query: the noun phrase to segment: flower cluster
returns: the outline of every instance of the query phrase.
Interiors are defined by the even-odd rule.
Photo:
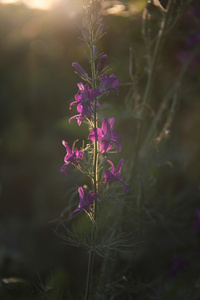
[[[66,141],[62,141],[67,153],[64,159],[64,165],[59,170],[68,176],[68,166],[71,164],[87,175],[90,173],[85,171],[85,165],[92,165],[89,163],[84,164],[85,154],[88,150],[87,158],[91,156],[90,162],[94,162],[92,175],[90,175],[92,189],[86,194],[83,187],[79,187],[78,190],[80,201],[78,207],[72,212],[70,216],[79,211],[84,210],[88,213],[94,213],[92,206],[96,199],[100,197],[98,191],[99,183],[107,184],[116,181],[122,182],[126,194],[129,190],[127,185],[123,180],[121,173],[121,168],[124,161],[122,158],[115,170],[112,161],[108,160],[111,166],[111,170],[105,170],[104,175],[104,180],[100,180],[98,172],[99,168],[99,154],[103,155],[113,148],[116,148],[116,152],[121,152],[121,146],[118,141],[122,139],[114,130],[115,117],[107,119],[100,120],[97,115],[99,109],[102,109],[100,102],[103,95],[108,96],[112,89],[118,93],[118,78],[113,74],[109,75],[106,71],[106,66],[107,54],[98,55],[95,43],[103,34],[103,28],[104,26],[101,21],[100,13],[100,1],[96,0],[93,0],[87,8],[86,6],[86,18],[83,19],[82,34],[83,37],[90,50],[91,77],[78,62],[73,62],[72,66],[81,79],[87,83],[80,82],[77,84],[78,88],[78,93],[74,96],[75,100],[69,106],[70,110],[75,104],[78,113],[73,116],[69,119],[69,123],[76,118],[78,126],[81,126],[82,122],[87,123],[89,130],[89,134],[88,139],[91,141],[88,147],[80,150],[75,147],[76,140],[73,144],[71,149]]]

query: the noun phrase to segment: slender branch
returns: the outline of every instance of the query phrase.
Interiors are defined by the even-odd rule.
[[[94,221],[92,225],[91,249],[89,256],[88,266],[87,277],[86,287],[85,300],[88,300],[91,287],[92,274],[93,270],[94,251],[95,247],[96,229],[97,206],[97,204],[96,199],[93,204],[94,217]],[[93,167],[93,178],[92,182],[93,182],[94,193],[98,193],[98,142],[96,139],[94,142],[94,146]],[[95,62],[94,51],[93,46],[94,48],[93,30],[91,30],[91,34],[90,53],[91,64],[92,82],[92,87],[96,89],[96,79]],[[96,130],[97,126],[97,99],[95,99],[94,106],[94,130]]]
[[[172,4],[173,0],[169,0],[168,3],[166,10],[166,13],[165,13],[161,22],[160,29],[159,29],[156,41],[155,47],[153,53],[152,59],[151,60],[148,53],[148,76],[147,83],[144,95],[142,104],[141,111],[140,115],[142,116],[143,110],[148,98],[151,85],[153,77],[152,75],[154,70],[156,61],[160,47],[166,27],[168,18],[171,11]]]
[[[170,14],[173,0],[169,0],[167,5],[166,12],[163,17],[157,37],[155,46],[153,52],[153,54],[151,55],[148,43],[149,41],[146,40],[145,33],[146,24],[143,24],[143,29],[147,50],[147,59],[148,65],[147,78],[147,82],[142,102],[141,108],[139,111],[135,141],[135,154],[133,160],[133,166],[136,167],[137,162],[138,158],[141,141],[142,137],[141,135],[143,124],[142,120],[143,118],[144,109],[148,99],[150,90],[151,88],[153,78],[153,74],[155,67],[156,61],[160,47],[166,28],[168,18]],[[147,19],[145,17],[145,23]]]

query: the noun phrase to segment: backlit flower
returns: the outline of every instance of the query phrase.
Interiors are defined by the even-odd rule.
[[[116,141],[123,139],[113,130],[115,119],[116,118],[112,118],[108,119],[104,119],[102,123],[102,128],[96,128],[91,131],[89,135],[89,139],[90,139],[93,141],[100,141],[100,152],[102,153],[106,152],[112,148],[113,144],[115,144],[117,148],[117,152],[121,151],[121,145]]]
[[[91,209],[91,205],[93,204],[94,200],[100,197],[98,194],[94,193],[91,191],[86,195],[84,190],[83,187],[79,187],[78,190],[80,201],[78,206],[70,215],[70,217],[76,212],[83,210],[85,210],[89,212],[94,212]]]
[[[67,142],[63,140],[62,143],[66,149],[66,154],[64,158],[64,164],[60,169],[60,171],[65,173],[65,175],[69,175],[67,173],[67,168],[70,163],[74,163],[75,164],[80,162],[81,159],[82,161],[84,154],[83,156],[83,152],[81,150],[77,150],[75,147],[75,144],[77,140],[73,143],[72,148],[72,149],[69,147]]]
[[[80,113],[77,115],[73,116],[69,119],[69,123],[72,121],[70,120],[77,118],[77,122],[79,126],[80,126],[82,122],[85,117],[90,118],[91,118],[92,111],[88,105],[86,104],[81,104],[81,103],[77,105],[77,111]]]
[[[113,74],[110,75],[110,77],[107,73],[105,76],[99,78],[100,82],[101,80],[102,86],[102,91],[103,91],[108,95],[111,89],[113,89],[117,90],[118,93],[118,89],[117,86],[119,81],[118,81],[117,77]]]
[[[115,170],[114,165],[110,160],[106,160],[110,163],[111,167],[111,170],[106,170],[104,174],[105,183],[107,183],[115,181],[119,181],[124,185],[125,193],[128,193],[129,189],[127,185],[123,180],[121,173],[121,169],[124,162],[124,159],[121,159],[119,163],[116,168]]]
[[[78,93],[75,96],[75,101],[70,104],[70,109],[72,105],[81,103],[82,104],[90,103],[94,101],[100,94],[101,96],[101,91],[98,89],[90,89],[88,84],[84,85],[81,82],[77,84],[79,89]]]

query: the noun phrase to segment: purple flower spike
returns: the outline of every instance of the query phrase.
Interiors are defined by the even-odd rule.
[[[110,77],[107,73],[105,76],[99,78],[100,82],[101,80],[102,86],[102,91],[106,91],[105,92],[107,96],[112,88],[113,89],[117,90],[118,93],[119,91],[117,87],[119,81],[118,81],[117,77],[113,74],[110,75]]]
[[[107,54],[104,54],[100,56],[99,59],[97,66],[97,69],[98,73],[102,73],[101,72],[103,69],[105,65],[105,63],[107,59]],[[101,78],[103,78],[102,76]]]
[[[93,213],[92,209],[91,211],[91,206],[95,199],[99,198],[101,196],[97,194],[90,191],[89,192],[86,196],[83,187],[79,187],[78,190],[80,201],[78,207],[70,214],[70,218],[76,212],[83,210],[85,210]]]
[[[112,148],[113,144],[115,144],[117,148],[117,152],[120,152],[121,150],[121,145],[115,140],[120,140],[122,139],[113,129],[115,121],[115,118],[112,118],[108,119],[104,119],[102,123],[102,128],[97,128],[92,130],[89,135],[89,139],[90,139],[93,141],[100,141],[100,152],[102,153],[106,152]]]
[[[84,85],[81,82],[77,84],[79,89],[78,93],[75,96],[75,101],[70,104],[70,109],[72,105],[81,103],[82,104],[93,102],[100,94],[101,96],[101,91],[98,89],[90,89],[88,85],[89,84]]]
[[[105,183],[108,183],[114,181],[119,181],[124,185],[125,193],[127,193],[129,192],[129,188],[125,182],[123,180],[121,173],[121,169],[124,162],[124,159],[121,159],[119,163],[116,168],[117,169],[114,169],[114,165],[110,160],[106,160],[110,163],[111,167],[111,170],[106,170],[104,174]]]
[[[69,124],[71,121],[71,120],[77,118],[77,122],[79,126],[80,126],[82,122],[85,117],[90,118],[91,118],[92,111],[88,105],[86,104],[80,104],[82,103],[78,104],[77,109],[77,110],[79,113],[79,115],[72,116],[69,120]]]
[[[79,76],[83,77],[87,77],[87,73],[86,72],[78,63],[79,62],[73,62],[72,65],[74,67],[75,71]]]
[[[67,142],[63,140],[62,143],[66,149],[66,153],[67,153],[64,158],[64,164],[60,169],[60,171],[65,173],[65,175],[69,175],[67,173],[67,168],[70,163],[75,163],[75,164],[80,162],[80,160],[82,160],[84,155],[83,154],[83,153],[80,149],[80,151],[75,148],[75,144],[78,140],[75,141],[72,146],[72,149],[69,147]]]

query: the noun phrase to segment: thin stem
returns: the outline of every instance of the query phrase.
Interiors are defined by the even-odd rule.
[[[93,269],[94,251],[95,247],[96,229],[97,208],[97,204],[96,199],[93,204],[94,217],[94,221],[92,227],[91,248],[91,250],[89,254],[87,277],[86,287],[85,300],[88,300],[90,292],[92,276]],[[94,142],[94,146],[93,167],[93,183],[94,193],[98,193],[98,142],[96,139]],[[96,79],[95,64],[95,60],[93,48],[94,47],[93,38],[93,30],[91,30],[91,34],[90,53],[91,63],[92,83],[92,87],[96,89]],[[94,130],[96,130],[97,126],[97,101],[95,98],[94,107]]]
[[[166,12],[162,20],[158,33],[155,46],[153,53],[152,59],[150,59],[149,54],[148,52],[148,76],[147,83],[143,99],[141,110],[141,115],[142,115],[144,108],[145,104],[146,104],[150,89],[152,81],[152,76],[155,66],[156,61],[161,43],[166,27],[167,22],[170,12],[172,5],[173,0],[169,0],[168,3],[166,10]]]
[[[147,50],[148,71],[147,76],[147,82],[142,102],[141,108],[139,112],[137,127],[137,132],[135,140],[135,154],[133,160],[133,164],[136,170],[137,161],[138,159],[142,136],[141,135],[143,124],[143,117],[144,109],[148,99],[152,83],[154,70],[155,68],[156,61],[160,47],[162,39],[165,32],[168,18],[170,14],[171,9],[173,0],[169,0],[166,10],[166,12],[161,22],[160,29],[159,29],[155,45],[152,56],[150,50],[150,46],[146,44]],[[145,28],[145,23],[143,27]],[[145,21],[146,23],[146,18]]]

